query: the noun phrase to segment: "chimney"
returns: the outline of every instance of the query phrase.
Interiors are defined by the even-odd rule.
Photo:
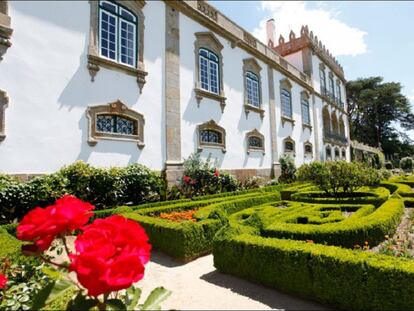
[[[274,47],[275,39],[275,29],[274,18],[270,19],[266,22],[266,30],[267,36],[266,41],[267,39],[267,45],[270,47]]]

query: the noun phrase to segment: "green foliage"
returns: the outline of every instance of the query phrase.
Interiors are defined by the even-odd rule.
[[[339,192],[352,193],[362,186],[373,186],[379,184],[382,176],[376,169],[367,167],[357,162],[350,163],[345,161],[340,161],[318,162],[316,161],[311,163],[302,165],[298,170],[297,175],[299,180],[311,182],[327,193],[337,197]]]
[[[241,190],[241,186],[238,180],[233,176],[224,172],[220,172],[212,166],[210,158],[209,156],[205,161],[201,158],[200,153],[193,153],[185,160],[183,165],[184,169],[184,176],[181,185],[181,192],[187,197],[191,197],[210,194]]]
[[[414,261],[365,252],[342,249],[338,247],[307,243],[302,241],[263,238],[263,237],[247,234],[224,236],[214,241],[214,266],[220,271],[258,282],[281,290],[324,302],[342,309],[363,310],[412,310],[414,306]]]
[[[286,155],[281,157],[280,157],[279,161],[281,166],[281,175],[278,180],[279,182],[284,183],[291,183],[296,179],[295,175],[296,171],[296,168],[294,160],[290,155]]]
[[[411,172],[413,171],[414,163],[413,159],[410,157],[405,157],[400,160],[400,168],[406,171]]]

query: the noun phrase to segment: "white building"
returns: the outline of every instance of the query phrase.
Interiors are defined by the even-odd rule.
[[[279,157],[287,153],[293,154],[297,165],[313,160],[349,158],[349,136],[343,70],[307,27],[302,27],[299,39],[292,32],[287,43],[281,36],[278,46],[274,47],[274,21],[268,21],[269,45],[264,45],[205,1],[23,1],[0,1],[0,171],[13,174],[36,174],[57,171],[61,166],[80,160],[99,166],[122,166],[138,162],[156,170],[166,170],[168,180],[173,181],[180,177],[183,159],[196,150],[216,160],[218,167],[241,177],[252,175],[271,176],[280,174]]]

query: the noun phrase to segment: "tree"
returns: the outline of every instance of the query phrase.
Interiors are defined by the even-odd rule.
[[[401,94],[401,84],[396,82],[388,82],[384,83],[382,77],[369,77],[347,82],[347,96],[350,125],[351,138],[375,147],[382,147],[385,153],[389,154],[398,153],[409,153],[413,151],[413,141],[401,131],[396,128],[397,123],[404,130],[414,130],[414,115],[411,109],[409,101],[405,96]]]

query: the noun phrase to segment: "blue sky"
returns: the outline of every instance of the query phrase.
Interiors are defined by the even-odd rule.
[[[286,39],[291,29],[298,35],[302,24],[308,25],[338,60],[344,68],[346,79],[351,80],[359,77],[380,76],[384,77],[384,81],[391,81],[400,82],[403,86],[403,94],[409,98],[414,107],[414,2],[404,1],[308,1],[209,1],[217,8],[236,23],[252,33],[261,40],[265,41],[265,21],[270,18],[275,18],[277,40],[281,33]],[[414,140],[414,132],[409,135]]]

